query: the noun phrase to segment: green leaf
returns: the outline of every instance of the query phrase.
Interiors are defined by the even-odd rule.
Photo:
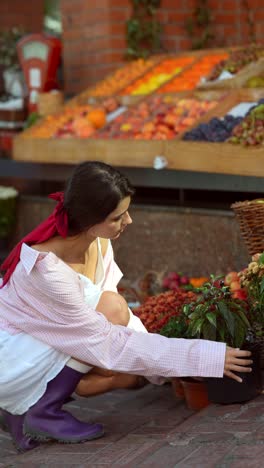
[[[237,311],[235,313],[239,316],[241,320],[248,329],[250,326],[250,324],[245,314],[241,309],[239,305],[237,305],[236,310]]]
[[[191,332],[192,336],[200,336],[201,331],[203,323],[204,323],[204,318],[199,318],[195,323],[191,325]]]
[[[209,322],[210,321],[205,321],[203,325],[202,332],[202,338],[208,340],[215,341],[217,338],[217,331],[216,327]]]
[[[234,337],[235,331],[235,325],[234,316],[232,312],[230,312],[230,311],[224,302],[220,301],[217,304],[218,309],[220,313],[224,319],[225,322],[228,330],[229,330],[231,336]]]
[[[225,333],[223,329],[220,328],[217,330],[220,337],[220,341],[225,342],[226,342],[226,340]]]
[[[260,284],[260,293],[262,294],[264,291],[264,278],[263,276]]]
[[[232,341],[230,341],[229,345],[236,347],[241,347],[241,346],[243,343],[244,342],[248,327],[245,327],[245,326],[241,319],[240,319],[238,315],[235,320],[236,324],[235,325],[235,334]]]
[[[198,310],[198,312],[196,311],[194,312],[192,312],[189,316],[188,314],[188,318],[192,321],[194,321],[200,317],[200,314]]]
[[[216,328],[217,327],[217,323],[216,314],[212,312],[210,312],[206,314],[206,317],[211,324]]]
[[[259,258],[258,261],[259,264],[262,265],[264,264],[264,251]]]

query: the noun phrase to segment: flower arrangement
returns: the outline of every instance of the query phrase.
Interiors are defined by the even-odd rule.
[[[239,276],[241,285],[245,290],[247,294],[247,299],[251,312],[252,320],[252,324],[257,336],[264,336],[264,252],[253,255],[252,260],[247,267],[239,273]]]
[[[16,201],[18,193],[15,188],[11,187],[0,186],[0,239],[5,239],[10,235],[15,224],[16,217],[15,216],[16,205]]]

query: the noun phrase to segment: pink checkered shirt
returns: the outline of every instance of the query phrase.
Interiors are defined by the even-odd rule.
[[[12,334],[16,334],[22,331],[27,333],[58,350],[75,358],[96,366],[137,375],[170,377],[177,376],[196,376],[223,377],[226,344],[202,340],[169,339],[156,334],[137,332],[122,326],[113,325],[107,321],[103,314],[95,311],[85,304],[82,284],[78,274],[53,253],[40,253],[23,243],[20,260],[10,280],[0,291],[0,328]],[[110,243],[104,259],[106,274],[103,290],[114,290],[122,275],[114,260],[112,247]]]

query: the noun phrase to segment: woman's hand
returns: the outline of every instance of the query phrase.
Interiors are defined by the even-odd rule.
[[[225,361],[224,370],[224,375],[229,377],[241,383],[243,380],[232,371],[241,372],[246,372],[248,373],[252,371],[252,368],[246,367],[253,363],[252,359],[246,359],[251,356],[251,351],[241,350],[237,348],[232,348],[227,346],[226,349]]]

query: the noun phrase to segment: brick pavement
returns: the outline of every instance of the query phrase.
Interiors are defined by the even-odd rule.
[[[45,444],[31,452],[18,455],[12,445],[8,434],[0,432],[0,467],[51,468],[63,467],[96,468],[107,466],[166,468],[213,468],[259,468],[264,466],[264,395],[244,405],[230,405],[226,406],[212,405],[199,412],[194,412],[186,408],[185,403],[173,397],[170,383],[161,387],[149,385],[139,390],[129,391],[117,391],[88,399],[79,398],[66,406],[77,416],[84,420],[104,423],[106,432],[104,437],[95,441],[73,445],[64,445],[53,443]]]

